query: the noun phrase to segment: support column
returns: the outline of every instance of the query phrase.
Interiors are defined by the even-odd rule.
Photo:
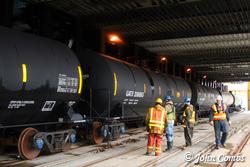
[[[87,27],[82,20],[80,16],[79,18],[76,18],[75,25],[74,24],[75,37],[75,41],[77,45],[77,48],[80,49],[88,48],[98,52],[104,53],[106,52],[105,39],[105,34],[102,30],[98,29],[94,29],[93,27]]]
[[[165,73],[168,74],[168,59],[165,63]]]
[[[189,79],[188,79],[190,83],[192,80],[192,73],[189,73],[191,74],[187,74],[189,75]]]
[[[106,51],[105,41],[106,43],[105,39],[106,41],[105,36],[105,34],[103,30],[100,30],[99,34],[100,32],[100,35],[99,40],[100,38],[99,48],[101,53],[105,53]]]
[[[248,93],[248,105],[247,103],[248,107],[248,111],[250,111],[250,82],[248,82],[248,88],[247,93],[248,91],[247,95]]]
[[[175,68],[176,66],[175,62],[173,62],[173,76],[176,76],[176,72]]]

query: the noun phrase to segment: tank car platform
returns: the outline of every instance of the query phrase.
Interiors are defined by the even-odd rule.
[[[67,152],[50,155],[42,155],[36,159],[23,161],[18,159],[18,155],[11,153],[0,156],[0,166],[23,167],[30,167],[34,166],[41,167],[85,167],[89,166],[98,167],[110,167],[114,166],[118,167],[136,166],[140,167],[153,166],[169,166],[173,167],[188,166],[250,166],[250,157],[249,153],[250,145],[250,112],[232,113],[232,123],[225,149],[221,147],[218,151],[214,149],[214,133],[213,128],[208,123],[207,119],[202,119],[195,127],[194,131],[193,146],[191,147],[184,147],[185,140],[184,142],[183,128],[180,126],[176,126],[174,132],[174,148],[168,152],[163,151],[163,152],[159,157],[145,155],[147,140],[147,133],[144,127],[135,129],[129,129],[126,134],[122,136],[119,140],[108,143],[103,143],[99,145],[91,145],[81,146],[75,145],[73,149]],[[165,151],[166,145],[166,141],[164,136],[163,148]]]

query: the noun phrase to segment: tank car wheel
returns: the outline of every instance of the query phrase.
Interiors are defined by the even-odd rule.
[[[101,144],[103,142],[104,138],[104,137],[101,136],[101,132],[102,124],[101,122],[93,122],[92,127],[93,131],[92,132],[92,142],[95,144]]]
[[[30,160],[35,158],[39,155],[41,151],[35,148],[33,142],[33,137],[38,131],[36,129],[32,128],[25,128],[27,129],[23,130],[19,137],[18,144],[18,150],[19,154],[22,159],[26,159]]]

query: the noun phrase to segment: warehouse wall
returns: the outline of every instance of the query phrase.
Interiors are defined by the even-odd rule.
[[[228,86],[228,89],[230,92],[231,90],[234,95],[239,95],[237,96],[241,97],[242,103],[242,107],[249,111],[250,111],[250,82],[231,82],[229,83],[223,83],[223,84]]]

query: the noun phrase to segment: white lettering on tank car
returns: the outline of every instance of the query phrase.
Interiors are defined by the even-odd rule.
[[[58,83],[57,92],[64,93],[77,93],[78,85],[78,78],[68,77],[67,75],[63,74],[59,74],[58,79]]]
[[[89,78],[89,74],[84,74],[83,77],[83,79],[88,79]]]
[[[31,105],[35,103],[34,101],[23,101],[17,100],[14,100],[10,101],[10,102],[8,106],[8,109],[19,109],[21,107],[26,107],[26,105]]]
[[[123,104],[127,104],[134,105],[138,104],[139,100],[140,99],[124,99],[123,102]]]
[[[52,111],[52,110],[54,107],[56,103],[56,101],[46,101],[41,111]]]
[[[128,91],[127,89],[126,93],[126,97],[133,97],[134,93],[134,91]]]
[[[134,98],[135,97],[139,97],[143,98],[144,96],[144,92],[135,92]]]
[[[144,96],[144,92],[132,91],[127,90],[126,93],[126,97],[136,97],[143,98]]]

